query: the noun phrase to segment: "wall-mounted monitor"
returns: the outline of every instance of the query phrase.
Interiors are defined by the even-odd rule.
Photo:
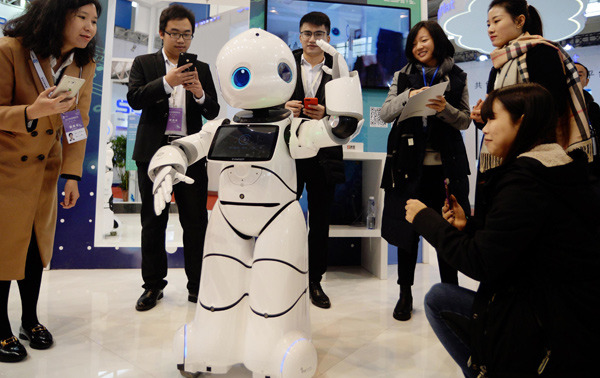
[[[405,65],[407,61],[404,51],[406,38],[410,29],[410,9],[397,7],[367,5],[365,0],[357,0],[353,3],[347,2],[334,2],[294,0],[267,0],[265,14],[266,30],[276,35],[286,42],[292,50],[302,49],[299,37],[299,21],[304,14],[314,11],[319,11],[328,15],[331,21],[330,43],[344,56],[350,69],[358,71],[360,76],[363,88],[389,88],[393,79],[393,74]]]

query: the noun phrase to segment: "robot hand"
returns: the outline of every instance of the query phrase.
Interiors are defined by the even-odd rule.
[[[154,200],[154,208],[156,215],[160,215],[166,206],[171,200],[171,195],[174,185],[182,181],[187,184],[195,183],[193,179],[178,172],[170,166],[163,166],[158,171],[154,180],[153,190]]]
[[[324,72],[331,75],[333,79],[350,76],[349,70],[346,62],[343,56],[332,46],[328,43],[323,40],[317,40],[316,42],[319,47],[326,53],[333,57],[333,64],[331,69],[330,69],[324,65],[322,68]]]
[[[171,200],[172,186],[182,181],[189,184],[195,181],[185,175],[189,162],[183,150],[172,145],[168,145],[160,148],[152,158],[149,164],[148,173],[149,178],[154,182],[153,189],[155,214],[159,215],[166,206]]]

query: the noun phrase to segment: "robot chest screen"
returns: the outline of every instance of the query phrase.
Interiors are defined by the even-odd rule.
[[[218,128],[213,139],[207,159],[225,161],[269,161],[273,156],[277,142],[279,131],[279,127],[275,125],[241,124],[225,125]]]

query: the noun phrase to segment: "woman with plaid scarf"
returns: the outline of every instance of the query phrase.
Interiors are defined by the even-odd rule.
[[[558,143],[568,152],[579,148],[588,154],[588,160],[592,160],[592,144],[583,91],[578,76],[577,70],[570,56],[556,43],[543,38],[542,23],[538,11],[525,0],[493,0],[488,7],[488,34],[495,49],[491,54],[493,66],[488,82],[487,92],[514,84],[527,83],[536,83],[541,85],[551,93],[556,104],[559,121],[557,128]],[[479,194],[480,184],[488,180],[493,173],[487,171],[500,165],[501,159],[492,155],[482,146],[479,162],[475,203],[475,216],[484,216],[487,206]],[[470,115],[479,129],[483,128],[481,117],[481,107],[483,102],[480,98]]]

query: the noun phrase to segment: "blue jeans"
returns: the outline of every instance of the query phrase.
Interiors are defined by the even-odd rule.
[[[453,284],[440,283],[433,285],[425,297],[425,310],[426,316],[434,332],[442,344],[461,369],[467,378],[476,377],[477,374],[471,369],[467,365],[471,352],[469,345],[469,327],[472,311],[472,307],[475,295],[473,291]]]

